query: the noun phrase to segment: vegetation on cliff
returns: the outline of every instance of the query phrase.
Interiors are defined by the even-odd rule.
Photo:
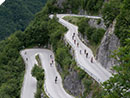
[[[122,45],[124,46],[125,44],[125,39],[130,38],[130,25],[129,27],[130,23],[130,16],[129,18],[130,10],[130,1],[128,0],[110,0],[109,2],[105,3],[104,8],[102,10],[102,14],[107,27],[110,26],[111,23],[116,19],[115,33],[118,37],[120,40]]]
[[[130,94],[130,75],[129,71],[130,67],[130,16],[129,18],[130,10],[130,0],[110,0],[109,2],[105,4],[103,11],[103,15],[106,23],[108,27],[112,22],[112,21],[116,19],[115,33],[118,37],[120,39],[121,45],[122,46],[119,50],[115,51],[115,55],[114,53],[113,57],[116,58],[119,64],[120,65],[115,66],[114,68],[117,73],[117,74],[114,75],[114,77],[107,81],[103,84],[105,88],[106,94],[105,98],[129,98]]]
[[[107,98],[129,98],[130,96],[130,70],[129,72],[130,66],[130,39],[127,39],[125,43],[126,44],[125,47],[121,47],[120,49],[116,51],[114,56],[118,61],[120,65],[114,67],[114,68],[117,73],[118,74],[114,74],[114,77],[107,81],[103,84],[105,91],[106,92],[104,97]]]

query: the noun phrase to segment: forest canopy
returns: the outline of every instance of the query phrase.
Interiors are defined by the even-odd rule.
[[[44,5],[46,1],[47,0],[5,0],[5,1],[0,7],[0,40],[1,40],[18,30],[24,31],[24,30],[29,23],[33,18],[36,12],[40,11],[41,9]]]

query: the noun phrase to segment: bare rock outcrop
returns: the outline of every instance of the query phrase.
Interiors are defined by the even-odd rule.
[[[67,1],[65,0],[57,0],[57,6],[61,8],[63,8],[63,2]]]
[[[83,94],[84,90],[83,84],[81,82],[78,77],[78,75],[76,71],[72,70],[71,70],[69,75],[66,76],[63,83],[64,83],[64,88],[68,90],[71,94],[75,96],[79,96],[79,95]]]
[[[101,19],[99,24],[98,21],[100,20],[94,19],[90,19],[88,22],[88,24],[92,27],[96,27],[94,28],[100,29],[98,28],[106,29],[106,27],[102,19]]]
[[[106,32],[101,42],[101,44],[97,52],[96,58],[102,65],[104,67],[109,71],[111,72],[111,70],[110,70],[112,66],[113,66],[118,63],[116,61],[114,58],[111,58],[111,54],[112,55],[114,50],[118,49],[119,45],[120,47],[120,42],[116,35],[114,34],[114,30],[116,22],[115,20],[111,26],[110,24],[110,26]]]

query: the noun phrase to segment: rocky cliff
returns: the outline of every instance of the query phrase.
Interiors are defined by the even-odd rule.
[[[116,64],[117,64],[116,60],[110,56],[112,55],[114,50],[118,49],[118,48],[120,45],[120,41],[116,35],[114,34],[114,30],[116,22],[115,20],[113,23],[113,25],[112,23],[108,29],[107,29],[101,42],[96,54],[96,58],[102,65],[104,67],[109,71],[112,72],[111,67],[115,65]],[[93,19],[90,19],[88,22],[88,24],[92,27],[106,29],[106,26],[105,26],[103,21],[100,22],[100,24],[97,24],[97,20]],[[82,41],[86,44],[90,43],[89,42],[87,39],[87,36],[83,36],[80,32],[79,35],[79,36]]]
[[[114,33],[114,29],[116,22],[115,20],[111,26],[110,24],[110,26],[106,32],[101,42],[101,44],[98,49],[97,53],[96,58],[103,66],[104,67],[109,71],[112,71],[109,69],[112,69],[110,68],[116,64],[116,60],[113,58],[111,58],[111,54],[112,55],[114,50],[115,50],[120,46],[120,42],[116,35]]]
[[[63,8],[63,2],[67,1],[65,0],[57,0],[57,3],[56,3],[59,8]]]
[[[84,91],[84,88],[82,83],[80,79],[79,81],[79,78],[77,77],[79,77],[77,72],[73,70],[71,70],[69,75],[66,76],[63,82],[64,84],[64,88],[69,91],[72,95],[77,96],[82,95]]]
[[[106,29],[106,27],[102,19],[99,24],[98,21],[99,20],[94,19],[90,19],[88,22],[88,24],[92,27],[99,28]]]

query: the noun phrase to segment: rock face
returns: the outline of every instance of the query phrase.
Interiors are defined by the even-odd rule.
[[[69,71],[69,74],[66,76],[65,77],[63,80],[63,86],[70,94],[79,98],[82,98],[80,96],[83,94],[84,90],[84,86],[81,81],[78,77],[79,77],[78,74],[74,69],[71,68],[67,71]],[[73,58],[74,58],[74,52],[70,45],[68,43],[64,37],[63,41],[64,39],[65,44],[70,50],[69,51]],[[62,70],[59,64],[57,67],[57,68],[60,73],[62,72]]]
[[[57,6],[61,8],[63,8],[63,7],[62,3],[66,1],[67,0],[57,0]]]
[[[102,19],[98,25],[98,20],[94,19],[90,19],[88,22],[88,24],[92,27],[99,28],[106,29],[106,25],[105,27],[104,23]]]
[[[63,82],[64,86],[64,88],[68,90],[72,95],[76,96],[80,96],[83,92],[84,91],[83,86],[80,80],[79,80],[77,72],[76,72],[72,70],[69,75],[66,76]]]
[[[114,33],[114,29],[116,21],[114,21],[112,25],[109,27],[104,36],[101,42],[101,44],[97,52],[97,54],[96,58],[103,66],[104,67],[109,71],[111,72],[111,70],[110,70],[112,66],[113,66],[118,63],[116,61],[115,59],[110,57],[112,55],[112,51],[116,50],[120,46],[120,42],[116,35]]]

